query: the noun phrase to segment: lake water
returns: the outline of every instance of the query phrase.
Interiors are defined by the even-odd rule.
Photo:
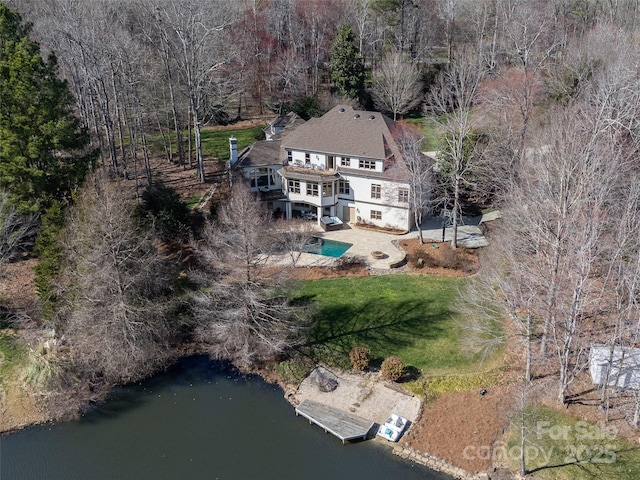
[[[107,401],[88,413],[81,420],[27,429],[0,439],[0,478],[9,480],[106,479],[112,480],[211,479],[385,479],[444,479],[449,477],[400,459],[392,454],[389,446],[373,440],[343,445],[340,440],[294,414],[293,407],[286,402],[280,389],[257,378],[238,375],[230,368],[202,357],[191,357],[183,360],[168,371],[142,383],[116,389]]]

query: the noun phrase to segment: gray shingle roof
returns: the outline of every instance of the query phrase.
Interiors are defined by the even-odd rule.
[[[281,153],[280,144],[279,140],[268,141],[266,140],[262,140],[255,143],[240,153],[237,165],[241,167],[262,166],[282,164],[283,158],[280,157]]]
[[[378,112],[356,111],[350,106],[343,106],[339,105],[319,118],[311,119],[287,135],[282,141],[282,147],[313,152],[319,152],[359,158],[386,159],[395,149],[395,143],[388,127],[394,123],[387,117]]]

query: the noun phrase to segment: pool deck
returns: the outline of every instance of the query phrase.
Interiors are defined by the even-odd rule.
[[[395,243],[400,240],[418,238],[418,232],[414,230],[404,234],[392,234],[345,224],[342,230],[324,231],[319,225],[313,233],[314,236],[353,244],[344,255],[364,258],[370,268],[376,270],[389,270],[392,264],[399,262],[404,258],[405,254]],[[458,227],[458,240],[462,246],[484,246],[488,244],[482,234],[480,224],[500,217],[500,212],[494,212],[483,216],[471,218],[464,218],[464,224]],[[441,218],[427,218],[423,224],[423,238],[432,241],[442,241],[442,235]],[[302,253],[296,266],[333,266],[337,259],[313,254]],[[446,228],[445,233],[445,240],[450,241],[453,234],[453,228]],[[371,254],[372,250],[382,252],[386,255],[382,259],[374,258]]]

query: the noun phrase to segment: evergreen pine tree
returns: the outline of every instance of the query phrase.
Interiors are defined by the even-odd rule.
[[[90,164],[91,156],[86,151],[89,139],[72,109],[73,98],[66,82],[57,78],[57,60],[51,53],[46,61],[41,57],[39,45],[29,39],[32,25],[22,22],[19,14],[0,4],[0,187],[8,190],[12,200],[20,211],[41,211],[55,200],[64,200],[81,182]]]
[[[337,92],[342,95],[351,98],[360,98],[364,90],[365,72],[356,42],[354,33],[352,29],[349,25],[342,25],[339,30],[337,37],[332,49],[332,57],[329,65],[334,86]]]

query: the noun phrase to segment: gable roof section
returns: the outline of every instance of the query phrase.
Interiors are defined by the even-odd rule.
[[[280,157],[280,140],[275,140],[271,141],[265,140],[260,140],[251,145],[240,153],[238,161],[236,165],[242,168],[282,164],[282,160]]]
[[[267,140],[279,140],[306,122],[294,112],[290,112],[285,115],[280,115],[273,120],[263,129]]]
[[[268,137],[264,140],[260,140],[251,145],[239,153],[237,165],[241,168],[274,165],[281,165],[284,159],[281,155],[281,139],[306,122],[296,114],[292,112],[286,115],[281,115],[277,117],[266,127],[263,130]],[[277,127],[277,132],[274,128]]]
[[[338,105],[321,117],[311,119],[291,132],[282,141],[282,147],[291,149],[340,155],[353,157],[385,160],[388,156],[390,151],[397,155],[397,150],[389,128],[393,124],[392,120],[378,112],[356,111],[350,106]]]

